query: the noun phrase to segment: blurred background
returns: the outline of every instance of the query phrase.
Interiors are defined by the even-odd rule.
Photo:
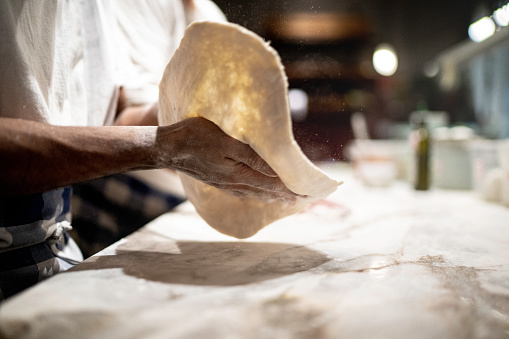
[[[412,127],[412,113],[418,110],[436,112],[434,123],[444,127],[465,126],[477,136],[489,139],[509,138],[509,35],[506,27],[509,16],[507,1],[488,1],[470,0],[454,1],[432,0],[425,1],[379,0],[352,1],[348,0],[239,0],[235,1],[215,0],[230,22],[237,23],[257,33],[268,41],[280,54],[289,81],[291,106],[295,137],[306,155],[313,161],[348,160],[347,146],[354,137],[351,120],[354,112],[360,112],[365,124],[365,132],[371,139],[407,139]],[[470,24],[481,22],[475,31]],[[479,21],[483,16],[492,22]]]

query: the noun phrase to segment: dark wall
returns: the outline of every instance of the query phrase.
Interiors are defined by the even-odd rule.
[[[215,0],[216,4],[224,11],[230,21],[240,24],[258,33],[262,33],[264,21],[268,15],[293,11],[353,11],[366,13],[372,21],[374,30],[373,42],[388,42],[394,45],[400,56],[400,68],[399,72],[410,75],[421,71],[423,64],[433,58],[438,53],[459,42],[468,38],[467,31],[480,0],[463,0],[459,1],[443,0],[412,1],[406,0],[375,0],[353,1],[323,0],[295,0],[291,1],[275,0],[239,0],[235,1],[223,0]]]

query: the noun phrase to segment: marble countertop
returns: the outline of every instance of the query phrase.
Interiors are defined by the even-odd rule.
[[[509,208],[479,200],[473,192],[434,190],[416,193],[407,183],[399,182],[387,188],[366,188],[339,166],[324,168],[345,182],[336,193],[305,211],[272,224],[248,240],[238,240],[219,234],[206,225],[189,205],[160,217],[140,230],[65,273],[54,276],[0,305],[0,336],[22,338],[352,338],[509,338]]]

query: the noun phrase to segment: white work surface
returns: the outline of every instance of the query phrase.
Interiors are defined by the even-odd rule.
[[[217,233],[209,227],[189,208],[162,216],[139,231],[79,265],[72,271],[56,275],[0,305],[0,336],[23,338],[455,338],[509,338],[509,208],[479,200],[473,192],[432,190],[427,192],[415,192],[405,183],[399,182],[387,188],[366,188],[339,167],[325,167],[335,178],[345,180],[345,184],[325,201],[300,214],[286,218],[268,226],[250,239],[240,241]]]

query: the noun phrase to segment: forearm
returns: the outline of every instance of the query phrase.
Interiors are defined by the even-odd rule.
[[[7,195],[18,195],[39,192],[65,186],[111,174],[140,169],[160,167],[158,151],[159,147],[155,146],[157,131],[157,127],[147,126],[71,127],[53,126],[46,124],[22,120],[0,118],[0,194]]]

